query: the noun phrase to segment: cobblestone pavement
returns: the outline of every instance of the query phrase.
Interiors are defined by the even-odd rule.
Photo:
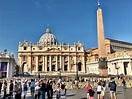
[[[67,92],[67,99],[86,99],[86,94],[85,89],[68,89]],[[123,89],[122,87],[117,87],[117,93],[116,91],[117,97],[117,99],[132,99],[132,88]],[[110,99],[109,93],[109,89],[107,88],[105,96],[105,99]],[[28,92],[27,97],[26,99],[31,99],[31,95],[29,90]],[[95,99],[97,99],[97,95],[95,92]],[[56,99],[54,94],[53,99]],[[94,89],[95,91],[97,90],[95,89]],[[45,98],[47,99],[47,97]],[[23,95],[22,96],[23,98]]]
[[[67,99],[86,99],[86,96],[85,89],[79,89],[77,90],[69,90],[67,95]],[[132,88],[130,89],[131,88],[127,89],[123,89],[122,87],[117,87],[117,93],[116,91],[117,97],[117,99],[132,99]],[[109,89],[106,90],[105,99],[110,99],[109,90]],[[95,92],[95,99],[97,99],[97,95]],[[95,89],[94,89],[95,91],[97,90]]]

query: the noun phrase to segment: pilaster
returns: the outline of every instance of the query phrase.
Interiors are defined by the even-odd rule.
[[[62,56],[60,54],[60,69],[62,69]]]
[[[38,56],[36,56],[36,72],[38,72]]]
[[[68,54],[68,71],[70,71],[70,56]]]
[[[55,71],[58,71],[58,57],[56,55],[56,60]]]
[[[47,56],[45,56],[45,72],[47,72]]]
[[[10,71],[9,62],[7,62],[7,69],[6,73],[7,71],[7,76],[5,77],[9,78],[10,77],[10,73],[9,69]]]
[[[43,56],[43,60],[42,69],[43,73],[45,70],[45,56]]]
[[[51,60],[51,56],[49,56],[49,62],[50,66],[49,67],[49,71],[51,71],[52,61]]]

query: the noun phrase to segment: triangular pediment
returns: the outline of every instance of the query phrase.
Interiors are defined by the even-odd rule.
[[[48,52],[61,52],[60,49],[56,48],[49,48],[45,51]]]

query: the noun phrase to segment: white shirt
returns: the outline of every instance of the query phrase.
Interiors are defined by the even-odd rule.
[[[97,92],[101,92],[102,90],[102,88],[99,84],[97,87]]]

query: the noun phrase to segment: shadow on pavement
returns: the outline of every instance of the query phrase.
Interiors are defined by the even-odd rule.
[[[117,95],[124,93],[120,90],[121,91],[117,91],[116,94]]]
[[[88,99],[85,97],[81,98],[79,99]]]
[[[71,95],[67,95],[67,97],[71,97],[77,95],[75,94],[69,94]]]

